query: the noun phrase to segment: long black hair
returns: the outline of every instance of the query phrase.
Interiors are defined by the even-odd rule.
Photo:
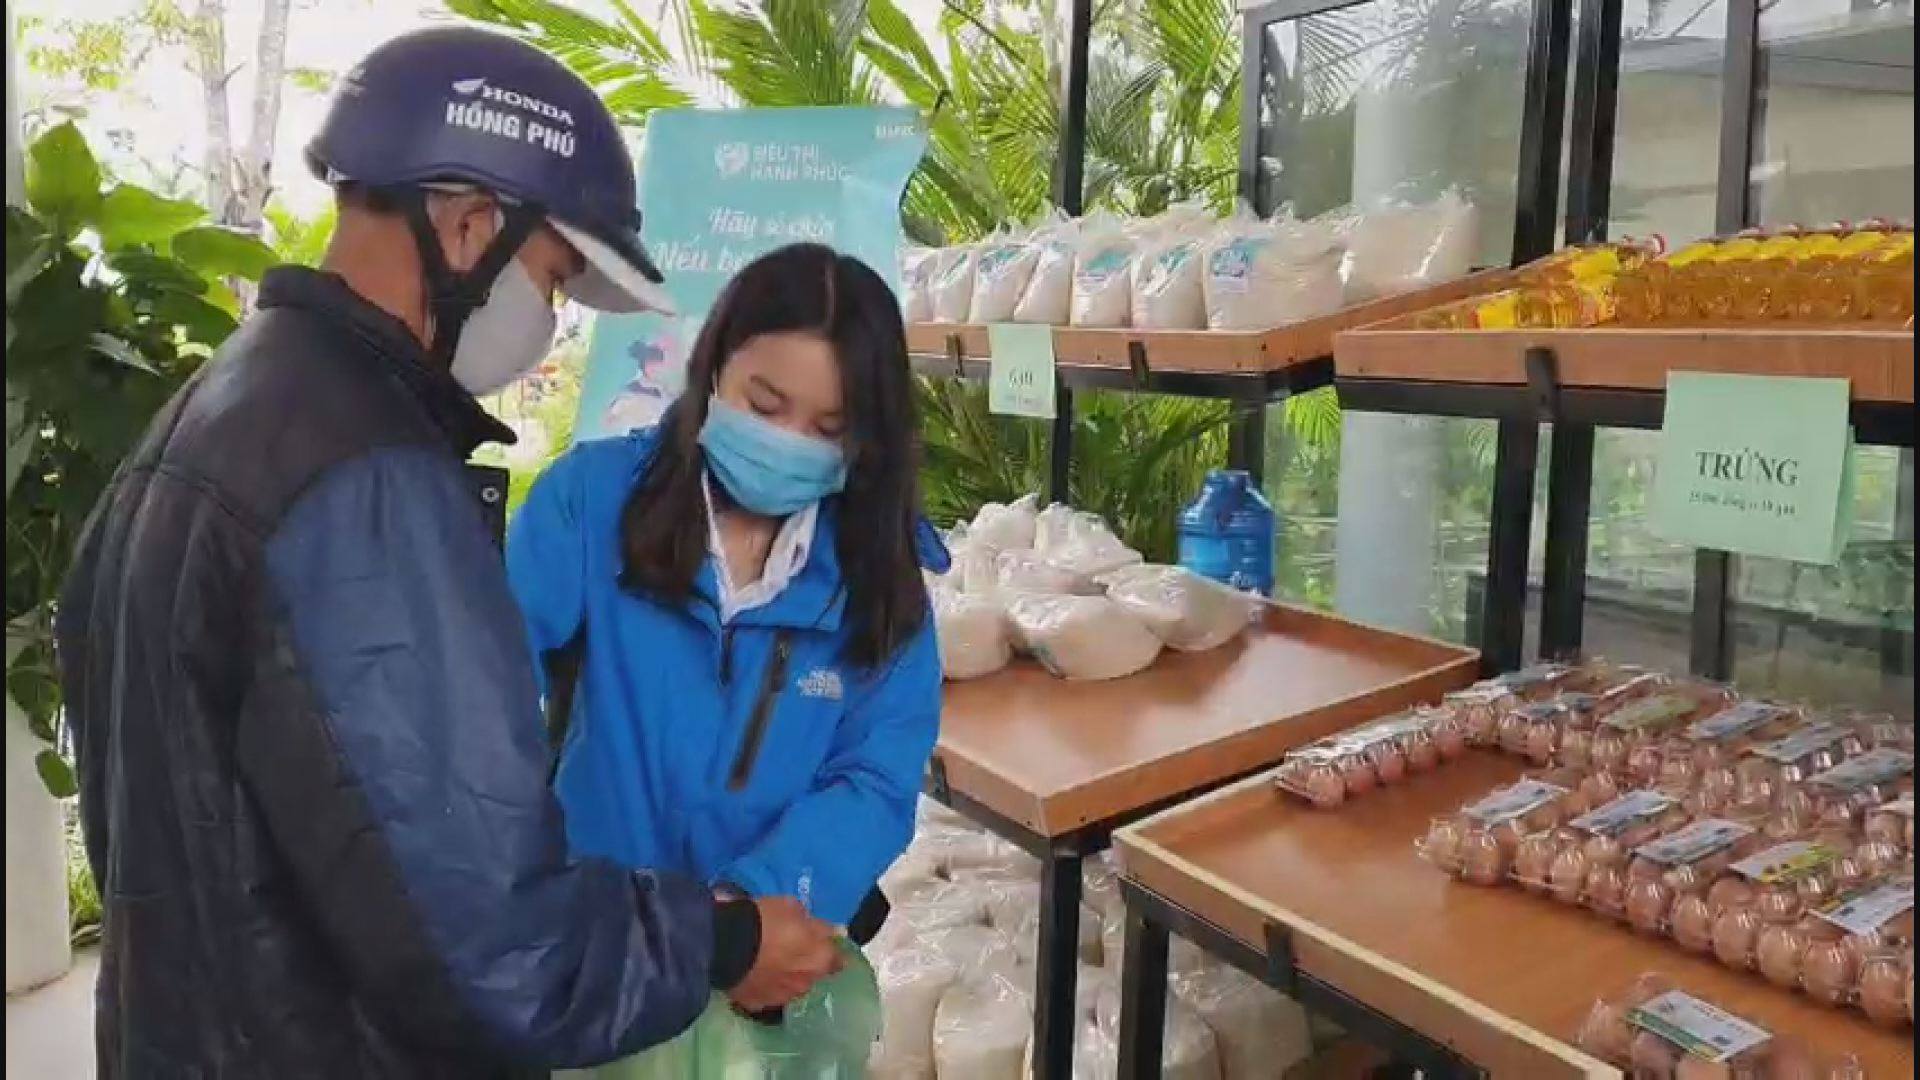
[[[686,390],[663,418],[658,451],[625,503],[621,515],[622,584],[627,590],[685,604],[709,549],[709,529],[702,487],[705,464],[699,438],[720,371],[738,349],[759,335],[787,332],[815,333],[832,346],[841,374],[848,480],[837,502],[837,548],[850,631],[844,659],[856,666],[876,669],[922,626],[928,611],[913,538],[919,504],[917,422],[900,308],[884,280],[864,263],[816,244],[798,244],[776,250],[750,263],[725,287],[695,342],[688,363]]]

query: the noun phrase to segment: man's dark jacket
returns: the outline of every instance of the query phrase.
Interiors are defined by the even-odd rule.
[[[484,1077],[631,1054],[680,1030],[751,962],[758,930],[750,905],[716,905],[705,885],[568,857],[560,812],[545,782],[548,762],[529,651],[491,532],[462,464],[475,445],[504,433],[444,371],[432,369],[407,328],[326,274],[282,268],[263,282],[259,309],[157,418],[96,509],[58,607],[58,642],[69,719],[76,739],[86,842],[106,912],[96,1023],[100,1077],[295,1078]]]

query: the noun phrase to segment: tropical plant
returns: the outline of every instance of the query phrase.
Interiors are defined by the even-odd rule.
[[[36,767],[53,795],[72,794],[73,772],[56,749],[59,690],[53,667],[51,627],[54,600],[84,522],[120,462],[173,391],[236,326],[240,305],[224,280],[256,280],[276,257],[251,236],[204,223],[205,209],[106,178],[77,129],[65,123],[37,138],[26,155],[26,207],[6,209],[6,542],[7,696],[23,708],[34,731],[49,744],[36,756]]]

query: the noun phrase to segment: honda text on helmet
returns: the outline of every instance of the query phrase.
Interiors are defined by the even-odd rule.
[[[658,270],[641,245],[633,164],[615,120],[585,82],[547,55],[511,38],[465,27],[411,32],[375,50],[346,78],[306,156],[315,173],[331,186],[348,184],[386,194],[407,215],[422,262],[434,324],[433,349],[467,390],[480,396],[498,390],[538,364],[552,343],[552,307],[514,256],[530,233],[544,222],[582,254],[586,270],[562,286],[571,299],[604,312],[673,311]],[[427,193],[477,188],[493,194],[502,203],[502,227],[481,259],[463,275],[450,269],[427,216]]]

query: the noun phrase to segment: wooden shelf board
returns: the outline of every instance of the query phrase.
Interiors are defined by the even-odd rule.
[[[1477,674],[1477,652],[1411,635],[1387,632],[1318,612],[1275,605],[1262,623],[1227,645],[1203,653],[1164,652],[1152,667],[1126,679],[1069,683],[1024,660],[984,679],[947,684],[937,753],[950,787],[1041,836],[1058,836],[1089,825],[1124,818],[1167,800],[1270,764],[1296,745],[1468,684]]]
[[[1594,1076],[1593,1061],[1571,1044],[1580,1021],[1597,996],[1618,993],[1645,971],[1665,972],[1686,988],[1781,1034],[1799,1035],[1821,1054],[1857,1053],[1870,1077],[1913,1075],[1912,1032],[1877,1029],[1854,1011],[1830,1008],[1595,916],[1512,887],[1486,888],[1460,883],[1420,861],[1412,845],[1433,817],[1450,812],[1523,773],[1521,761],[1477,750],[1454,764],[1330,811],[1314,811],[1259,777],[1182,805],[1115,834],[1124,874],[1259,950],[1269,921],[1291,929],[1297,963],[1310,975],[1454,1048],[1500,1077]]]

